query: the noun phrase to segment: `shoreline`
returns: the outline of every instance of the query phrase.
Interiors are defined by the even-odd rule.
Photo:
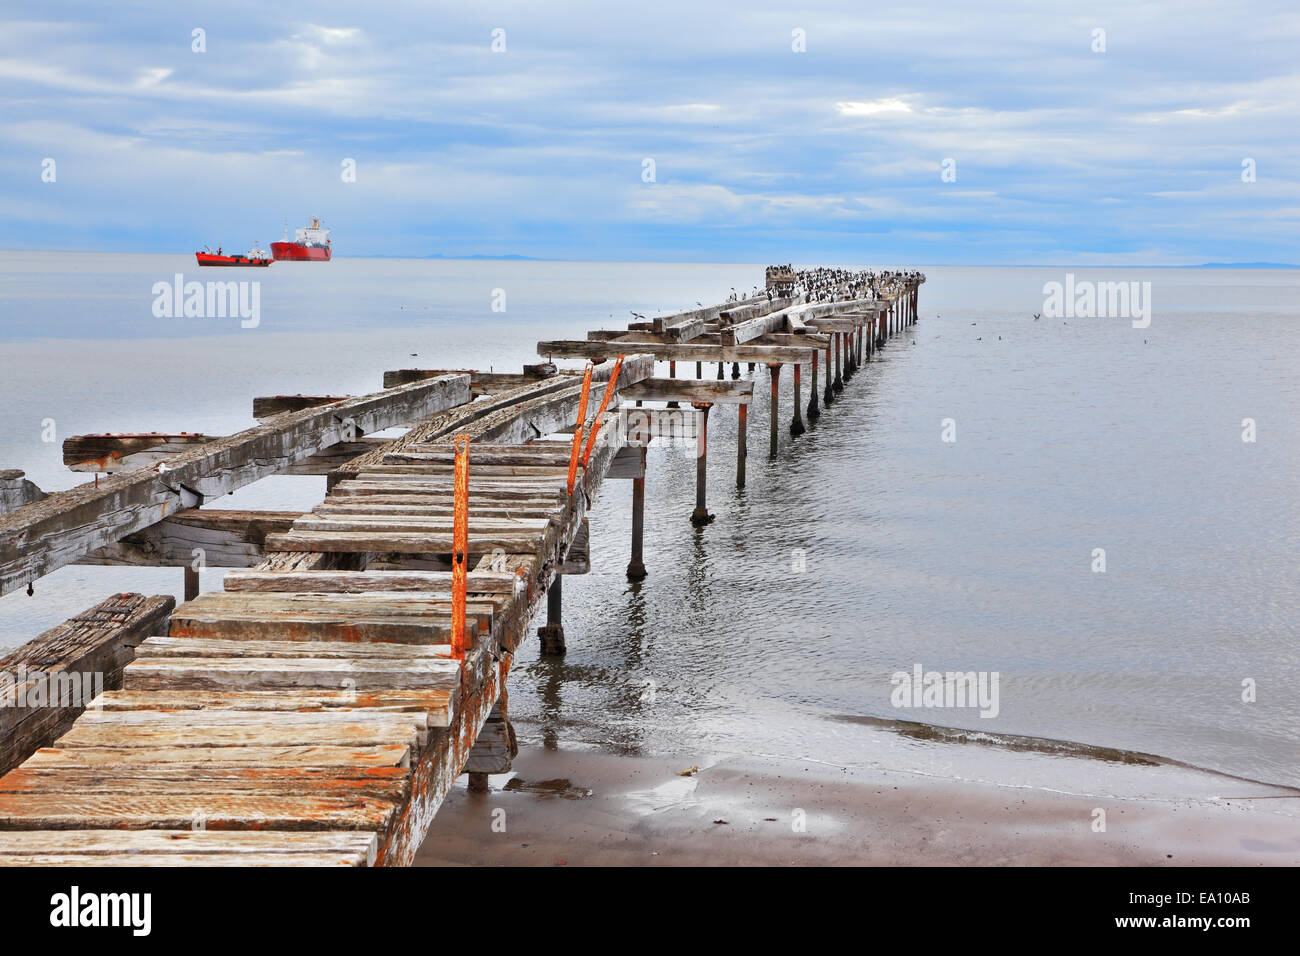
[[[414,865],[883,865],[1300,866],[1300,791],[1173,763],[1110,763],[1085,757],[1022,751],[1000,754],[943,742],[906,742],[910,758],[921,756],[924,767],[846,766],[786,755],[629,756],[565,742],[552,749],[523,741],[512,773],[492,776],[488,794],[469,793],[463,776],[447,795]],[[1099,810],[1104,812],[1105,832],[1098,831]]]

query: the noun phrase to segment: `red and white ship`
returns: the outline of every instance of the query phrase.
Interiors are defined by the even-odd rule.
[[[285,240],[271,243],[272,256],[278,261],[329,261],[331,257],[331,241],[329,237],[329,230],[321,227],[319,218],[312,218],[309,226],[295,230],[295,241],[288,241],[286,224]]]

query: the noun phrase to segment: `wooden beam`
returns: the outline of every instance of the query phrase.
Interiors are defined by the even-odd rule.
[[[251,568],[264,558],[266,535],[286,532],[303,513],[294,511],[233,511],[188,509],[82,557],[76,563],[86,565],[113,565],[191,567],[198,559],[194,551],[201,551],[200,567],[229,568]]]
[[[591,342],[579,340],[554,340],[538,342],[538,355],[571,358],[609,358],[632,349],[652,354],[657,361],[745,362],[766,363],[775,362],[790,363],[811,361],[812,347],[766,346],[748,344],[735,346],[644,342],[629,343],[609,342]]]
[[[121,686],[122,669],[133,657],[133,646],[163,629],[176,601],[170,596],[145,597],[138,594],[118,594],[51,629],[0,658],[0,776],[21,763],[39,748],[49,746],[66,732],[98,694]]]
[[[627,400],[698,402],[707,402],[711,404],[746,404],[752,401],[754,386],[753,381],[697,380],[669,378],[649,378],[622,390],[620,395]]]
[[[211,436],[198,433],[151,433],[124,435],[111,434],[74,436],[65,440],[63,447],[64,464],[73,472],[111,474],[164,462],[207,442],[220,440],[221,436]],[[339,442],[286,468],[282,474],[297,475],[326,475],[351,459],[386,443],[389,439],[362,437],[353,442]]]
[[[467,374],[471,376],[471,388],[475,396],[499,393],[507,389],[543,381],[560,373],[554,364],[543,363],[525,367],[524,373],[497,373],[474,370],[447,370],[405,369],[385,371],[383,377],[384,388],[390,388],[433,377],[452,374]]]
[[[84,484],[0,517],[0,595],[26,586],[29,582],[181,510],[278,472],[358,432],[371,432],[414,420],[470,401],[469,376],[433,379],[316,409],[284,413],[256,427],[179,454],[163,465],[119,473],[95,484]]]
[[[48,496],[38,486],[24,477],[25,473],[17,469],[0,469],[0,514],[4,514],[41,500]]]
[[[264,420],[289,411],[298,411],[309,408],[315,408],[348,400],[350,396],[311,396],[299,394],[255,397],[253,401],[253,417],[258,420]]]

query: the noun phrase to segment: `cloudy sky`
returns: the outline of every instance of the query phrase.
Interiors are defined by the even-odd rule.
[[[860,0],[804,3],[366,3],[319,0],[310,4],[68,2],[0,5],[0,249],[193,250],[205,242],[243,249],[317,214],[332,228],[338,255],[514,254],[575,259],[968,263],[1185,264],[1213,261],[1300,261],[1300,9],[1294,3],[910,2],[882,11]],[[1243,161],[1250,159],[1257,181],[1243,183]],[[194,52],[194,29],[204,30],[205,52]],[[54,182],[41,180],[46,159],[54,159]],[[355,182],[342,181],[347,159],[355,160]]]

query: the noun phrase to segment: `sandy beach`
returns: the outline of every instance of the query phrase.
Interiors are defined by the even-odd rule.
[[[690,865],[955,865],[1300,866],[1300,794],[1287,788],[1257,784],[1190,768],[1133,766],[1037,754],[961,753],[944,773],[825,766],[813,761],[771,756],[733,755],[707,759],[613,756],[591,749],[523,747],[511,774],[492,776],[489,794],[468,793],[463,776],[440,810],[416,865]],[[992,760],[1007,779],[1023,781],[1026,773],[1061,786],[1001,783],[964,774]],[[935,762],[952,761],[954,747],[935,746]],[[1106,832],[1093,832],[1096,809],[1106,810]],[[700,768],[691,777],[678,774],[692,766]]]

